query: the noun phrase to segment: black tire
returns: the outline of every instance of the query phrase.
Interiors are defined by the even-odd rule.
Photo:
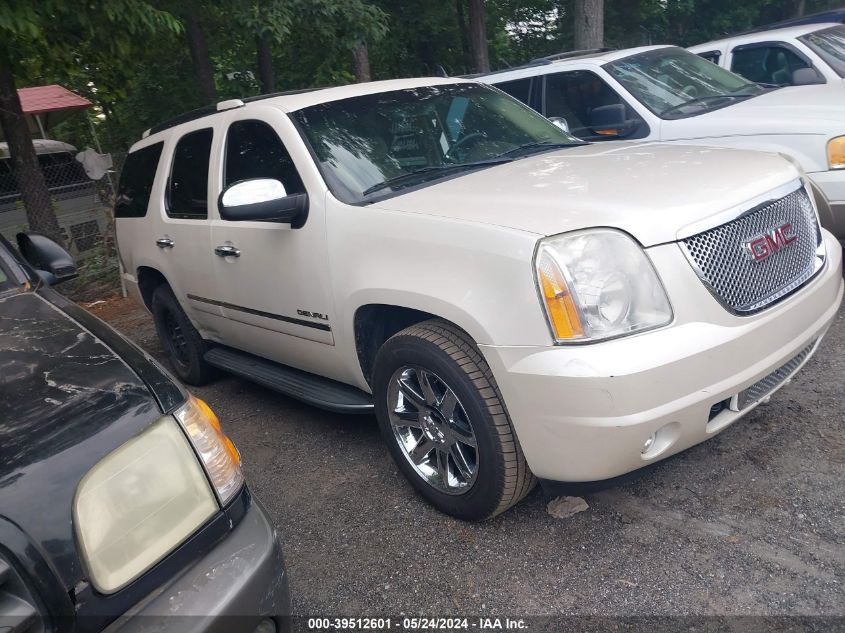
[[[475,344],[465,332],[445,321],[431,320],[409,327],[390,338],[379,350],[374,367],[373,386],[376,415],[382,434],[397,465],[418,492],[442,512],[463,520],[478,521],[488,519],[506,510],[524,498],[531,490],[537,481],[529,469],[512,426],[499,389],[490,369]],[[448,494],[429,482],[411,463],[411,458],[394,433],[391,414],[395,410],[390,386],[398,372],[411,365],[424,373],[430,372],[457,397],[475,436],[477,447],[474,452],[476,471],[473,481],[464,492]]]
[[[151,302],[151,308],[157,332],[174,372],[182,381],[191,385],[199,386],[208,383],[216,374],[216,370],[203,359],[208,347],[179,304],[170,287],[164,284],[155,288]]]

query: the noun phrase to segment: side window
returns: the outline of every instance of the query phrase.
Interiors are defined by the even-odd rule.
[[[169,217],[189,219],[207,219],[208,180],[210,153],[214,130],[208,128],[186,134],[178,141],[174,153],[168,189],[167,204],[167,213]]]
[[[146,215],[149,200],[157,168],[162,151],[163,143],[159,142],[131,153],[126,158],[121,174],[115,204],[115,218],[142,217]]]
[[[226,140],[224,175],[224,188],[238,181],[257,178],[266,178],[278,180],[284,185],[287,194],[305,193],[305,188],[290,156],[279,137],[268,124],[257,120],[245,120],[232,123],[229,128]]]
[[[792,85],[792,72],[800,68],[807,68],[811,65],[790,49],[775,44],[771,45],[739,47],[734,49],[731,64],[731,70],[753,82],[778,85]]]
[[[527,78],[519,79],[495,84],[496,87],[522,102],[529,105],[530,100],[531,78]]]
[[[573,135],[585,139],[607,139],[593,131],[593,111],[597,108],[610,105],[622,104],[625,108],[627,119],[640,121],[637,130],[626,137],[630,138],[640,138],[648,134],[647,127],[637,114],[606,82],[593,72],[580,70],[546,75],[544,113],[545,117],[561,117],[565,119]]]
[[[718,51],[708,51],[706,52],[698,53],[699,56],[719,66],[719,61],[722,54]]]

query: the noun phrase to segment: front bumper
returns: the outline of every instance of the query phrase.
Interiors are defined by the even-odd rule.
[[[754,403],[741,411],[723,410],[710,420],[712,407],[735,396],[788,363],[824,335],[836,314],[843,295],[841,247],[826,232],[827,261],[822,271],[803,288],[775,306],[751,317],[732,316],[709,294],[673,243],[648,249],[658,271],[671,271],[661,275],[675,310],[675,322],[662,329],[595,344],[554,347],[479,346],[495,375],[529,466],[538,478],[566,482],[586,482],[613,478],[655,462],[708,439],[753,409]],[[660,441],[643,455],[644,443],[655,432]],[[809,357],[814,349],[789,369],[798,369]]]
[[[819,215],[823,226],[833,233],[840,240],[845,240],[845,169],[839,169],[807,174],[815,188],[821,193],[822,197],[816,196]]]
[[[262,621],[271,621],[277,630],[285,630],[290,612],[289,586],[279,536],[260,504],[253,498],[251,507],[232,532],[211,551],[172,583],[144,601],[111,625],[108,630],[129,633],[153,631],[159,633],[253,633]]]

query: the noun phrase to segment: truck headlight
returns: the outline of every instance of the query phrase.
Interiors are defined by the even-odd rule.
[[[233,444],[222,432],[216,417],[202,400],[192,398],[172,416],[165,416],[105,457],[84,476],[77,489],[73,510],[73,518],[81,555],[92,583],[100,593],[112,593],[124,587],[152,567],[211,519],[240,488],[243,482],[239,457]]]
[[[845,168],[845,136],[841,136],[832,139],[828,142],[827,149],[828,160],[830,169],[841,169]]]
[[[662,326],[672,321],[672,311],[664,289],[650,261],[641,247],[624,233],[609,229],[597,229],[574,232],[544,239],[540,243],[535,260],[538,287],[556,343],[595,341]]]
[[[240,489],[244,482],[239,454],[233,443],[223,432],[218,418],[206,403],[198,398],[191,396],[186,404],[175,412],[175,416],[180,422],[187,433],[203,464],[210,480],[222,505],[227,504]]]

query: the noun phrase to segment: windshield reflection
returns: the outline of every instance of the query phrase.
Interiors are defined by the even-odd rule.
[[[403,189],[556,147],[582,144],[580,142],[520,102],[490,87],[469,83],[460,83],[384,92],[325,103],[300,110],[292,115],[315,154],[328,185],[336,197],[348,203],[367,202]]]
[[[648,51],[606,64],[604,68],[638,100],[661,118],[670,119],[696,115],[765,93],[767,88],[736,75],[688,51],[674,47]]]
[[[839,25],[811,33],[798,38],[802,41],[828,63],[840,77],[845,77],[845,26]]]

